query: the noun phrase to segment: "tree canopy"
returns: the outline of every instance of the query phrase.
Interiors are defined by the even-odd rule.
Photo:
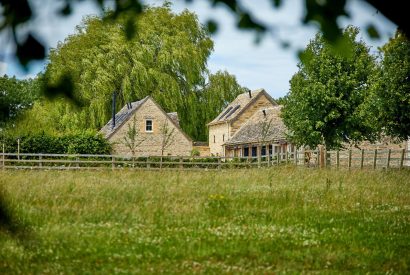
[[[382,59],[378,73],[373,87],[375,95],[368,111],[373,113],[382,131],[391,136],[403,140],[410,138],[410,42],[406,36],[398,30],[394,37],[380,49],[382,54]]]
[[[40,88],[40,81],[31,79],[23,80],[19,80],[14,77],[9,77],[5,75],[0,78],[0,128],[4,127],[5,122],[15,118],[25,110],[32,106],[35,100],[39,98],[41,89]]]
[[[120,16],[114,21],[106,21],[98,17],[88,17],[77,29],[77,33],[69,37],[55,49],[51,50],[44,78],[49,86],[57,86],[68,77],[72,84],[72,97],[81,107],[78,112],[58,98],[54,104],[38,103],[33,110],[45,114],[43,121],[48,118],[51,126],[51,132],[78,129],[99,129],[111,118],[112,92],[117,93],[117,110],[128,102],[136,101],[148,95],[152,96],[167,112],[177,111],[183,129],[195,140],[207,140],[206,123],[213,119],[221,110],[243,90],[234,77],[225,72],[209,73],[207,69],[207,60],[213,49],[213,43],[206,29],[199,24],[197,18],[192,12],[184,11],[179,14],[173,14],[168,6],[148,9],[132,22],[139,31],[132,39],[128,39],[122,30],[129,21],[127,15]],[[33,114],[25,117],[20,124],[29,124],[37,116]],[[37,124],[50,128],[41,122],[41,116]],[[46,107],[50,109],[44,112],[40,110]]]
[[[307,145],[314,148],[319,144],[323,144],[330,148],[339,148],[345,143],[354,143],[364,140],[373,140],[378,137],[374,122],[370,121],[369,117],[364,111],[372,76],[375,70],[375,58],[369,54],[369,49],[363,41],[358,41],[357,37],[359,30],[353,27],[349,27],[342,33],[349,43],[346,56],[334,51],[320,32],[308,45],[298,66],[299,70],[292,78],[290,82],[290,90],[286,98],[283,113],[284,122],[290,131],[290,137],[293,142],[299,145]]]

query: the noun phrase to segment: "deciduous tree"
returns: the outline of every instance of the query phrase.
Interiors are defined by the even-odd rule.
[[[382,54],[382,59],[379,72],[375,78],[374,89],[375,95],[374,100],[368,110],[373,111],[375,117],[379,123],[381,130],[390,136],[405,140],[410,137],[410,42],[405,35],[397,31],[394,37],[380,49]]]
[[[136,149],[146,140],[140,135],[139,126],[135,116],[133,116],[132,124],[128,124],[128,129],[123,139],[124,145],[131,151],[133,159],[134,160]]]
[[[298,145],[307,145],[315,148],[318,144],[324,144],[328,148],[339,148],[345,143],[354,143],[364,140],[373,140],[378,136],[373,123],[364,109],[369,92],[370,80],[371,76],[375,69],[375,60],[369,53],[369,49],[363,41],[357,40],[359,30],[353,27],[349,27],[342,32],[348,43],[347,54],[342,55],[334,51],[327,41],[323,39],[323,35],[319,33],[308,45],[303,54],[304,58],[299,64],[299,70],[292,78],[290,82],[291,86],[282,111],[284,122],[290,131],[291,139]]]
[[[7,120],[14,119],[21,113],[32,106],[35,100],[39,98],[40,94],[40,80],[36,79],[19,80],[14,77],[9,77],[6,75],[2,76],[4,77],[0,77],[0,128],[5,126]]]

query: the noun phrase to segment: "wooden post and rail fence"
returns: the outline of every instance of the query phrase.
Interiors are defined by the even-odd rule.
[[[410,151],[403,149],[395,150],[391,149],[379,150],[356,150],[327,151],[323,147],[316,150],[301,150],[289,152],[278,152],[267,155],[250,156],[238,157],[204,157],[182,156],[160,156],[138,157],[114,155],[68,154],[43,154],[13,153],[6,153],[3,145],[2,152],[0,158],[0,169],[48,169],[71,170],[94,169],[109,169],[113,170],[122,169],[134,169],[157,170],[165,169],[186,170],[220,170],[227,169],[267,167],[283,165],[290,165],[336,169],[410,169]]]

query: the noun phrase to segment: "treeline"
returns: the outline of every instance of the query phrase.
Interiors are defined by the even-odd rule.
[[[282,113],[283,119],[289,130],[289,137],[293,143],[303,146],[315,147],[319,144],[324,144],[328,148],[340,148],[347,144],[353,145],[365,140],[375,141],[386,135],[397,141],[407,140],[410,136],[410,42],[399,30],[391,40],[380,48],[377,56],[371,55],[368,46],[358,37],[359,29],[354,27],[349,27],[344,30],[343,37],[338,46],[343,47],[344,51],[335,51],[335,46],[327,42],[320,33],[308,44],[301,56],[301,61],[298,66],[299,70],[290,81],[290,90],[284,99]]]
[[[225,106],[244,90],[237,82],[236,78],[225,71],[212,74],[208,72],[207,61],[213,50],[213,43],[206,28],[199,23],[196,15],[188,11],[184,11],[179,14],[173,13],[168,4],[161,7],[149,7],[139,16],[131,20],[125,12],[114,20],[103,20],[99,17],[92,16],[85,18],[77,28],[75,34],[71,35],[50,52],[46,69],[39,79],[49,91],[54,91],[59,95],[51,101],[44,97],[34,100],[32,108],[14,119],[13,123],[8,123],[8,133],[33,133],[44,132],[54,135],[92,130],[97,131],[111,118],[112,93],[117,93],[117,111],[128,102],[137,101],[150,94],[167,112],[178,112],[181,127],[194,140],[207,140],[207,130],[206,123],[212,120]],[[123,30],[132,22],[138,32],[130,39]]]

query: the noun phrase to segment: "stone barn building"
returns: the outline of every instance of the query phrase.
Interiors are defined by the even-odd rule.
[[[246,121],[228,141],[223,144],[226,157],[248,157],[265,156],[269,155],[274,156],[278,153],[294,152],[296,148],[286,140],[286,135],[287,129],[280,116],[281,106],[273,106],[275,107],[264,108],[257,111]]]
[[[265,119],[269,120],[273,119],[274,123],[271,123],[276,132],[269,137],[269,152],[277,152],[274,150],[288,150],[288,144],[285,139],[284,134],[284,126],[280,117],[279,118],[280,109],[278,105],[264,89],[259,89],[241,94],[233,101],[212,121],[208,123],[209,131],[209,146],[211,155],[218,156],[227,156],[231,157],[236,156],[245,157],[257,156],[258,149],[262,153],[266,153],[266,148],[259,147],[258,128]],[[269,117],[260,117],[263,115],[262,110],[265,110],[265,114]]]
[[[142,100],[126,104],[115,116],[114,122],[112,118],[100,131],[113,146],[113,153],[123,155],[131,156],[132,152],[125,139],[130,130],[134,127],[136,131],[135,143],[140,144],[134,149],[135,156],[159,156],[163,155],[182,156],[186,156],[190,155],[193,147],[193,142],[183,131],[180,127],[177,113],[166,113],[149,95]],[[164,140],[168,141],[164,149]]]

